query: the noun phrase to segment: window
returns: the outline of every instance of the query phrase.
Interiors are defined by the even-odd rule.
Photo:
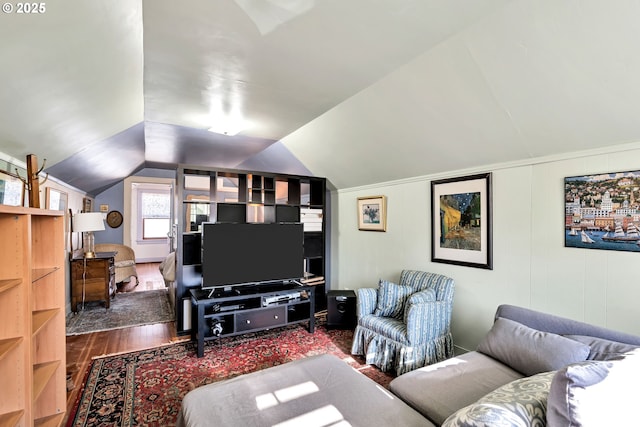
[[[142,226],[141,233],[142,240],[157,239],[166,239],[170,230],[170,206],[171,200],[169,191],[155,190],[150,189],[148,190],[142,189],[139,193],[139,203],[140,221]]]

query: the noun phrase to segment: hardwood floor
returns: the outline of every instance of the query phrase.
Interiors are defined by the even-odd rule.
[[[127,283],[119,284],[117,292],[137,292],[158,289],[165,289],[164,281],[158,267],[160,263],[141,263],[136,265],[136,270],[138,274],[139,283],[136,287],[135,280],[133,280]]]
[[[79,393],[86,372],[92,359],[97,356],[140,350],[178,341],[189,340],[188,336],[177,337],[175,323],[167,323],[85,334],[66,337],[66,349],[68,386],[67,397],[67,417],[69,416]],[[135,283],[118,287],[118,292],[138,292],[155,289],[165,289],[164,282],[158,268],[158,263],[136,264],[139,280],[139,285],[134,287]]]

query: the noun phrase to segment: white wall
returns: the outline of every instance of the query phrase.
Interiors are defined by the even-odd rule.
[[[474,349],[491,325],[497,304],[506,303],[519,305],[635,334],[640,334],[640,311],[637,307],[640,296],[640,254],[628,252],[564,248],[564,177],[569,176],[640,169],[640,149],[630,145],[608,150],[574,153],[570,156],[539,159],[527,163],[490,165],[485,168],[461,171],[444,175],[420,177],[370,186],[339,190],[332,194],[332,255],[331,289],[376,287],[379,278],[397,280],[402,269],[417,269],[441,273],[454,278],[456,282],[452,328],[455,345],[463,349]],[[431,262],[430,238],[430,180],[488,171],[493,172],[493,271]],[[356,201],[358,196],[386,195],[388,199],[387,232],[358,231]]]

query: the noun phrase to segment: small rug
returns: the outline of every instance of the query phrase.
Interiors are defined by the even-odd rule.
[[[314,334],[309,334],[302,323],[273,330],[253,333],[223,339],[221,344],[210,341],[206,343],[204,357],[197,358],[195,341],[167,345],[147,350],[97,358],[92,362],[75,406],[69,416],[67,427],[90,426],[175,426],[182,399],[187,392],[200,386],[318,354],[333,354],[386,388],[393,377],[372,366],[364,364],[363,359],[350,355],[353,330],[327,330],[324,325],[317,326]]]
[[[137,326],[175,321],[175,316],[172,308],[169,303],[167,289],[157,290],[123,293],[117,293],[115,297],[111,299],[109,309],[104,308],[104,302],[93,302],[85,303],[85,308],[81,311],[81,304],[78,305],[79,312],[70,314],[66,321],[66,336]]]

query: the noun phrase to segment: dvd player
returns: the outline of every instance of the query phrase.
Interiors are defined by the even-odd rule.
[[[301,297],[301,292],[290,292],[282,294],[270,296],[262,296],[262,306],[266,306],[283,302],[286,302],[292,300],[297,299]]]

